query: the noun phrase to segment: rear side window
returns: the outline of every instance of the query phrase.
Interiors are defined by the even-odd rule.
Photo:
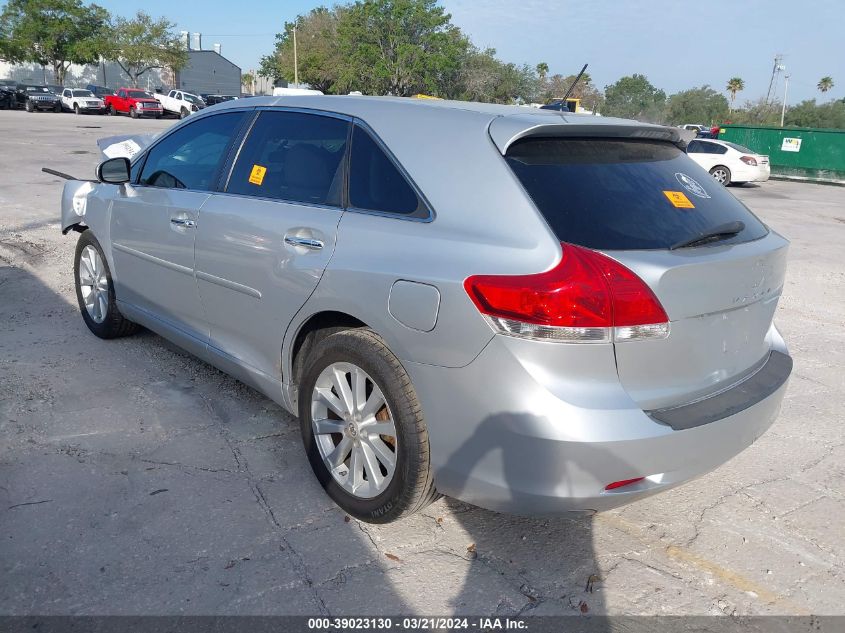
[[[344,160],[350,124],[345,120],[326,116],[294,112],[265,111],[260,114],[242,148],[229,180],[226,192],[296,202],[335,206],[342,206]]]
[[[428,211],[406,178],[373,138],[366,130],[356,125],[353,132],[349,181],[349,204],[352,208],[409,216],[428,217]]]
[[[664,249],[721,225],[738,220],[745,224],[745,229],[732,238],[720,241],[720,245],[754,240],[766,235],[767,229],[747,208],[674,145],[647,140],[530,138],[515,142],[507,151],[506,160],[556,235],[561,240],[590,248],[607,250]]]

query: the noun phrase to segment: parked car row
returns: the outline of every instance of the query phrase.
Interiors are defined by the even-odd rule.
[[[122,87],[115,90],[102,86],[90,84],[83,89],[51,85],[21,84],[9,79],[0,81],[0,109],[25,109],[31,112],[42,110],[58,112],[67,111],[79,114],[87,113],[116,115],[125,114],[134,118],[151,116],[157,118],[169,114],[184,118],[211,105],[240,98],[234,95],[207,95],[201,96],[180,90],[171,90],[166,94],[152,93],[142,89]]]

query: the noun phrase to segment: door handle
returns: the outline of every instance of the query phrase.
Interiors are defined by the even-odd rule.
[[[307,238],[294,236],[285,236],[283,241],[287,244],[293,246],[300,246],[312,250],[318,250],[322,249],[324,245],[323,241],[311,238]]]
[[[170,219],[171,224],[181,227],[186,228],[196,228],[196,221],[192,219],[188,218],[181,218],[175,217]]]

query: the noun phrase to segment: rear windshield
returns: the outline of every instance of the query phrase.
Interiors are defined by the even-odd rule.
[[[674,145],[649,140],[530,138],[515,142],[507,151],[506,160],[560,240],[591,248],[608,250],[663,249],[690,239],[715,227],[739,220],[745,224],[745,229],[732,238],[719,241],[719,245],[755,240],[767,234],[767,228],[728,191]]]
[[[744,146],[735,143],[724,141],[722,142],[726,145],[740,152],[748,154],[754,154],[754,151]]]

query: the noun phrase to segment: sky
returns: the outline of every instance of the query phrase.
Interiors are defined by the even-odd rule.
[[[746,87],[737,97],[738,103],[766,96],[775,54],[782,54],[789,80],[789,104],[814,97],[823,100],[845,96],[845,0],[638,0],[440,0],[453,19],[478,47],[494,47],[502,61],[531,64],[547,62],[551,73],[574,74],[587,62],[594,84],[602,89],[626,74],[641,73],[668,94],[707,83],[721,92],[730,77],[740,76]],[[288,0],[243,4],[229,0],[204,0],[200,2],[174,2],[170,0],[144,0],[144,10],[155,16],[167,16],[181,30],[203,33],[203,48],[210,49],[215,42],[221,43],[223,55],[246,71],[257,68],[260,57],[273,49],[274,35],[282,29],[284,22],[323,3],[312,0]],[[137,2],[125,0],[98,0],[114,14],[130,16],[139,8]],[[837,86],[823,97],[815,86],[824,75],[832,76]],[[783,78],[777,87],[778,99],[783,99]]]

